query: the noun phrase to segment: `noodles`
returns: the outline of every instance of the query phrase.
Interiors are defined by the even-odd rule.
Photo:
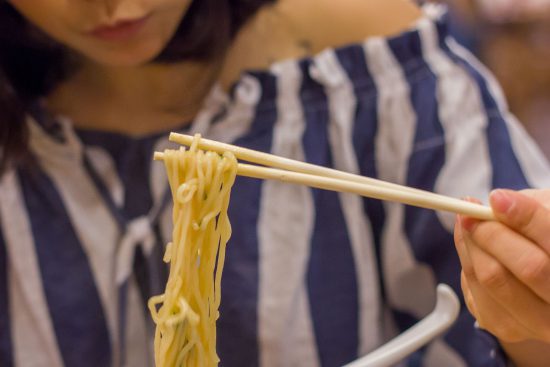
[[[226,153],[223,157],[213,152],[204,152],[197,149],[198,137],[190,149],[168,150],[164,152],[164,160],[174,203],[173,214],[173,241],[168,244],[163,260],[170,263],[170,271],[164,294],[152,297],[148,304],[153,319],[157,326],[154,346],[156,367],[171,367],[216,366],[219,361],[216,351],[216,322],[219,317],[220,293],[221,276],[224,264],[226,244],[231,234],[231,229],[227,213],[231,188],[235,179],[237,167],[237,161],[231,153]]]

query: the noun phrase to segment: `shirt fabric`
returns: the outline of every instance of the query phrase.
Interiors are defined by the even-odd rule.
[[[228,95],[215,87],[193,124],[181,131],[274,154],[453,196],[487,198],[491,188],[550,187],[550,170],[536,147],[508,111],[500,90],[490,74],[448,36],[442,7],[426,6],[424,17],[409,31],[392,38],[370,38],[360,43],[324,51],[310,58],[277,62],[269,70],[244,73]],[[152,162],[152,152],[173,146],[164,134],[135,138],[111,133],[75,130],[65,118],[50,121],[39,110],[29,122],[31,133],[30,145],[38,168],[10,170],[0,180],[0,365],[8,367],[109,366],[152,366],[153,326],[146,305],[148,297],[163,292],[167,269],[161,260],[165,244],[171,240],[171,204],[163,164]],[[222,366],[338,366],[362,356],[409,327],[433,310],[436,284],[447,283],[460,295],[460,266],[452,238],[454,215],[295,185],[238,177],[231,195],[229,214],[233,229],[226,256],[218,333],[218,349]],[[401,363],[405,366],[505,366],[506,362],[495,340],[476,329],[464,304],[455,325],[445,334]]]

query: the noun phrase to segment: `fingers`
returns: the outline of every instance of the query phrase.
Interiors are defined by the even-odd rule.
[[[476,273],[464,237],[464,230],[460,219],[465,218],[457,218],[454,235],[455,242],[463,270],[461,274],[461,285],[466,305],[471,314],[474,316],[481,328],[489,331],[504,341],[511,342],[517,342],[525,339],[531,337],[531,332],[513,318],[511,314],[488,294],[479,283],[476,277]],[[469,223],[474,224],[475,220]]]
[[[486,252],[484,248],[492,248],[507,256],[506,246],[500,246],[501,243],[515,243],[509,237],[515,233],[500,223],[492,222],[467,223],[458,235],[458,239],[468,255],[466,259],[471,263],[463,271],[470,290],[476,314],[480,325],[492,332],[499,337],[509,341],[532,337],[545,340],[550,340],[550,305],[546,302],[515,276],[501,260]],[[507,261],[513,262],[513,257],[509,257]],[[529,244],[533,248],[537,249],[535,245]]]
[[[467,306],[482,327],[490,331],[502,340],[511,342],[532,339],[538,339],[550,343],[550,272],[550,232],[550,211],[550,190],[526,191],[520,193],[507,190],[495,190],[490,197],[491,205],[498,221],[479,221],[471,218],[459,217],[455,229],[455,243],[463,269],[462,282],[463,292]]]
[[[457,216],[455,221],[454,240],[455,246],[457,250],[463,271],[466,276],[471,276],[475,277],[475,275],[471,260],[468,253],[464,239],[464,230],[472,228],[479,222],[475,219],[463,216]],[[477,202],[477,200],[470,198],[465,199],[470,202]]]
[[[475,303],[475,298],[474,298],[467,279],[467,278],[463,271],[461,274],[461,287],[467,308],[472,315],[477,320],[481,317],[478,314],[477,307]]]
[[[468,234],[465,234],[465,239],[475,273],[475,283],[481,290],[473,295],[478,297],[482,294],[488,296],[500,306],[501,312],[505,317],[513,319],[513,323],[518,327],[523,326],[531,335],[544,340],[550,340],[550,305],[533,292],[530,288],[520,281],[496,259],[479,247],[474,245],[469,245]],[[495,310],[495,305],[491,305],[488,300],[485,300],[485,311],[492,315]],[[470,287],[475,291],[476,287]],[[498,324],[492,326],[498,328]]]
[[[484,291],[479,283],[473,278],[469,279],[462,273],[461,284],[465,301],[468,309],[477,321],[479,327],[490,332],[501,340],[510,343],[518,342],[532,337],[532,333],[519,323],[510,313],[494,300]]]
[[[525,192],[525,194],[509,190],[494,190],[490,196],[490,202],[497,219],[511,228],[527,237],[540,246],[548,254],[550,254],[550,238],[549,234],[550,222],[550,210],[542,204],[540,200],[536,200],[537,196],[543,195],[544,191],[538,194]]]
[[[471,264],[471,260],[469,258],[463,236],[463,227],[461,223],[462,217],[457,216],[455,221],[454,240],[455,245],[461,264],[463,271],[469,274],[473,274],[474,272],[473,268]]]
[[[466,227],[464,237],[471,238],[472,246],[480,249],[495,259],[504,268],[508,270],[520,281],[530,288],[536,295],[549,304],[550,304],[550,256],[534,242],[511,229],[502,223],[494,222],[476,222],[473,224],[467,222],[463,225]]]
[[[522,194],[535,199],[536,200],[542,205],[546,208],[550,208],[550,189],[525,189],[525,190],[518,191]]]

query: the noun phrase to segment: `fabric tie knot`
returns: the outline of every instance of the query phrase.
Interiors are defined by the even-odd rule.
[[[126,281],[132,272],[135,250],[140,245],[145,256],[148,256],[154,248],[155,240],[155,235],[150,222],[149,218],[145,216],[141,216],[132,220],[127,224],[125,232],[120,240],[117,257],[116,280],[117,284],[120,285]]]

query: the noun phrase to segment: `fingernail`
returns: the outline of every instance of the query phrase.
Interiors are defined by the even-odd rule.
[[[472,232],[475,228],[478,225],[479,221],[473,218],[468,217],[464,216],[460,216],[460,222],[461,226],[464,230],[468,232]]]
[[[468,232],[472,232],[475,228],[479,222],[478,220],[465,216],[461,215],[457,215],[457,220],[460,224],[461,228]],[[463,197],[462,200],[474,203],[478,203],[479,202],[475,199],[470,197]]]
[[[514,199],[507,190],[495,190],[491,192],[490,197],[491,206],[496,210],[502,213],[508,213],[513,207],[515,203]]]

